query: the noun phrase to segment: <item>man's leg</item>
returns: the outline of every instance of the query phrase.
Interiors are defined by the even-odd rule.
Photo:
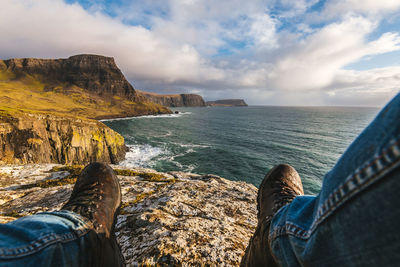
[[[269,244],[268,249],[277,265],[285,266],[396,266],[400,261],[400,233],[398,229],[400,218],[400,210],[398,206],[400,200],[400,95],[397,95],[380,113],[377,117],[351,145],[330,172],[325,175],[321,192],[317,197],[307,196],[300,196],[296,198],[288,205],[283,206],[270,221],[269,234],[263,242]],[[244,257],[243,265],[250,265]]]
[[[275,213],[283,206],[291,202],[296,196],[304,194],[301,180],[296,170],[292,167],[285,164],[281,164],[269,171],[260,186],[257,197],[258,224],[255,233],[250,241],[240,266],[277,266],[276,262],[270,251],[268,240],[271,220]]]
[[[111,168],[103,164],[94,163],[87,166],[78,178],[70,198],[61,211],[40,213],[36,215],[24,217],[12,222],[0,225],[0,266],[124,266],[124,260],[114,234],[114,226],[118,208],[121,202],[121,194],[118,180]]]

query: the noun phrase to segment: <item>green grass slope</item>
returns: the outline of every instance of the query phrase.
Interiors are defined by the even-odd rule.
[[[83,88],[67,84],[48,84],[44,83],[45,77],[39,77],[27,74],[16,74],[8,70],[0,64],[0,111],[2,114],[7,113],[11,115],[20,112],[49,114],[67,117],[78,117],[91,119],[112,118],[117,117],[136,116],[150,114],[170,113],[171,111],[166,107],[150,102],[133,102],[117,96],[105,95],[101,96],[89,92]]]

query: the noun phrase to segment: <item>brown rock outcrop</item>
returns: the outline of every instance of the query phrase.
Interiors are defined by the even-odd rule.
[[[122,192],[122,210],[117,220],[116,235],[128,266],[238,266],[249,240],[257,225],[256,206],[257,187],[246,183],[230,181],[214,175],[201,175],[179,172],[161,173],[148,169],[134,169],[130,170],[116,170],[121,184]],[[16,217],[32,214],[36,212],[58,210],[68,199],[72,190],[71,172],[68,168],[58,167],[49,172],[55,165],[27,165],[23,166],[0,166],[1,180],[5,181],[0,187],[0,223],[16,219]]]
[[[90,55],[85,54],[81,55],[77,55],[64,59],[48,59],[26,58],[18,59],[0,60],[0,66],[2,65],[9,71],[15,73],[17,77],[26,74],[34,76],[41,81],[46,82],[47,90],[51,90],[55,87],[64,84],[74,85],[99,95],[105,95],[120,96],[132,101],[143,101],[144,99],[139,96],[133,87],[126,79],[112,57],[108,57],[96,55]]]
[[[124,159],[126,151],[123,137],[100,122],[75,118],[63,117],[63,118],[52,115],[28,114],[20,114],[11,116],[3,114],[0,118],[0,164],[52,163],[81,164],[96,161],[111,163],[116,163]]]
[[[144,97],[148,100],[154,103],[155,103],[169,107],[201,107],[206,105],[204,100],[201,95],[193,94],[174,94],[168,95],[158,94],[140,91],[136,90],[138,94]]]

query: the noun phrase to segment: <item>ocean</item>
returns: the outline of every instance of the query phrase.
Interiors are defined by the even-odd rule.
[[[124,136],[129,151],[121,165],[129,167],[149,167],[163,172],[170,171],[182,171],[203,174],[215,174],[231,180],[249,182],[258,187],[267,172],[275,165],[285,163],[292,165],[300,174],[306,194],[317,194],[320,190],[324,174],[331,169],[344,151],[363,129],[369,124],[380,110],[376,108],[344,107],[294,107],[250,106],[248,107],[213,107],[191,108],[173,108],[180,113],[175,114],[107,120],[102,121],[107,125]]]

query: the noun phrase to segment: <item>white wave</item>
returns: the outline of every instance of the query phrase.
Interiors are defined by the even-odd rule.
[[[180,157],[182,157],[189,153],[196,152],[192,149],[188,149],[188,150],[184,152],[179,154],[172,155],[169,153],[165,155],[167,156],[163,159],[173,162],[177,162],[175,160],[175,158]],[[183,167],[181,164],[179,167]],[[179,162],[178,164],[180,164]]]
[[[197,148],[206,148],[210,147],[210,145],[200,144],[189,144],[173,143],[181,147]]]
[[[181,115],[186,115],[193,114],[190,112],[181,112],[177,114],[170,114],[152,115],[147,115],[132,117],[116,118],[110,119],[106,119],[100,120],[101,122],[110,121],[128,120],[136,119],[149,118],[175,118],[183,116]]]
[[[120,163],[119,165],[130,168],[139,167],[151,167],[152,163],[152,159],[164,153],[167,153],[162,148],[156,147],[151,146],[147,144],[143,145],[127,145],[129,149],[129,150],[126,154],[125,160]]]
[[[121,118],[117,118],[109,119],[104,119],[100,120],[101,122],[110,121],[115,121],[124,120],[128,120],[138,118],[136,117],[125,117]]]
[[[135,117],[135,119],[150,118],[172,118],[181,117],[181,114],[163,114],[159,115],[147,115]]]
[[[123,167],[132,168],[139,167],[152,168],[159,161],[165,161],[171,163],[176,166],[176,170],[187,172],[192,172],[197,166],[194,164],[185,165],[179,162],[176,158],[185,156],[186,154],[195,152],[195,150],[191,148],[188,149],[184,152],[177,154],[173,155],[171,151],[158,147],[154,147],[148,144],[140,145],[127,145],[129,150],[126,154],[125,160],[118,164]]]
[[[177,170],[185,172],[192,172],[196,167],[195,165],[191,164],[187,165],[187,166],[182,164],[179,162],[174,160],[170,160],[170,162],[176,166],[177,166]],[[173,158],[175,158],[174,156]]]
[[[162,137],[167,137],[172,135],[172,131],[168,130],[167,129],[167,133],[159,135],[155,135],[153,136],[159,138]]]
[[[196,167],[197,166],[191,164],[187,166],[184,170],[184,172],[192,172]]]
[[[177,169],[182,170],[183,169],[183,165],[180,163],[176,161],[172,161],[170,162],[174,164],[179,168]]]
[[[185,143],[171,142],[171,144],[184,148],[207,148],[212,146],[208,144],[191,144]],[[190,152],[192,152],[191,150]]]

